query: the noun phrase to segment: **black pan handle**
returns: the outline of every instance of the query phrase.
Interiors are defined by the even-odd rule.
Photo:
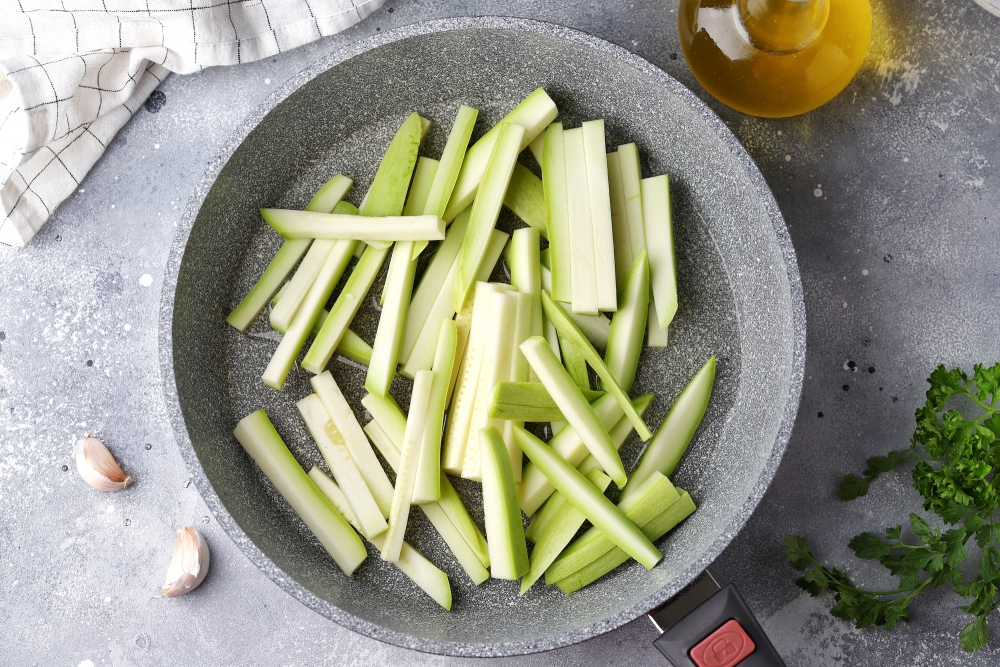
[[[653,644],[676,667],[786,667],[734,584],[721,588],[708,571],[684,592],[647,615],[662,634]]]

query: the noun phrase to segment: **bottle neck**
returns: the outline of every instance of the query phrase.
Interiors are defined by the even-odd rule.
[[[757,48],[770,53],[783,54],[793,53],[806,47],[820,35],[828,19],[831,0],[738,0],[740,17],[750,39]]]

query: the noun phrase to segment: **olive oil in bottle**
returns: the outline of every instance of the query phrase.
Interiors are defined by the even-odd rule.
[[[869,0],[681,0],[679,11],[679,36],[684,56],[697,79],[712,95],[727,105],[745,113],[766,117],[784,117],[804,113],[825,104],[845,88],[857,72],[867,51],[871,35],[872,17]]]

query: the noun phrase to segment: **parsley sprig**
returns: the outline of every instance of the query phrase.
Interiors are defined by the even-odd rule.
[[[797,583],[814,596],[830,589],[836,602],[830,611],[834,616],[853,621],[858,629],[880,624],[891,630],[900,620],[909,621],[908,604],[926,588],[952,584],[957,595],[972,601],[959,608],[976,617],[958,634],[964,651],[975,651],[985,646],[990,636],[986,617],[1000,605],[1000,525],[996,516],[1000,500],[1000,475],[995,474],[1000,462],[1000,363],[989,368],[977,364],[971,379],[960,369],[947,370],[941,365],[930,375],[926,404],[916,411],[916,428],[908,448],[868,459],[863,475],[845,474],[838,494],[843,501],[866,495],[870,484],[882,474],[914,461],[913,485],[923,498],[923,509],[936,514],[947,528],[933,527],[916,512],[909,515],[910,540],[903,537],[901,525],[885,529],[885,538],[867,531],[856,536],[848,544],[859,558],[878,561],[900,580],[897,589],[876,591],[856,587],[841,569],[824,567],[813,555],[805,538],[789,535],[784,546],[791,565],[805,574]],[[969,542],[973,539],[981,555],[975,579],[966,582],[959,566],[967,559]]]

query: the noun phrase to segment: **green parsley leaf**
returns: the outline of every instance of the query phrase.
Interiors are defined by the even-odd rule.
[[[854,586],[844,571],[824,566],[815,558],[805,538],[789,535],[784,544],[791,565],[805,575],[796,582],[814,596],[830,590],[835,600],[830,612],[835,617],[853,621],[858,629],[880,624],[891,630],[901,621],[909,622],[908,604],[926,588],[953,584],[956,595],[972,600],[960,609],[976,617],[958,633],[963,650],[973,652],[985,646],[989,637],[987,617],[1000,606],[1000,522],[996,518],[1000,502],[1000,426],[1000,362],[990,367],[976,364],[971,379],[964,371],[940,366],[931,373],[925,405],[915,411],[916,426],[908,448],[867,459],[863,475],[846,474],[837,493],[843,501],[865,496],[871,483],[881,475],[913,461],[912,484],[922,497],[922,508],[938,517],[933,521],[913,512],[909,517],[909,530],[916,542],[905,542],[901,525],[885,529],[885,540],[868,531],[855,536],[848,544],[858,558],[877,561],[899,580],[898,588],[886,591],[870,591]],[[975,578],[966,582],[961,566],[968,556],[967,543],[974,539],[981,552]],[[955,397],[964,397],[953,406],[949,404]]]

